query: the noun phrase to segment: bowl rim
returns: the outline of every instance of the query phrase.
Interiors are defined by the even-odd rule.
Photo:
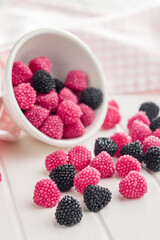
[[[79,38],[73,34],[65,30],[54,28],[44,28],[35,30],[28,33],[21,37],[14,46],[11,51],[8,58],[5,70],[4,77],[5,86],[3,87],[7,90],[4,94],[3,99],[4,99],[4,103],[9,113],[11,108],[13,107],[15,116],[13,116],[13,119],[18,119],[18,125],[24,132],[41,141],[57,147],[70,147],[75,145],[80,144],[90,138],[99,130],[102,125],[106,115],[107,107],[107,84],[105,80],[104,74],[100,65],[96,57],[92,51],[86,43],[85,43]],[[69,39],[75,42],[80,47],[84,49],[87,54],[91,57],[96,67],[98,72],[103,90],[103,103],[101,110],[101,114],[100,114],[98,123],[86,133],[80,137],[69,139],[54,139],[47,136],[41,132],[37,129],[30,123],[22,112],[15,98],[12,83],[12,75],[11,75],[13,63],[16,55],[18,51],[23,45],[27,41],[33,37],[40,35],[45,35],[43,34],[48,34],[59,35]],[[10,103],[10,106],[7,106],[6,102]],[[6,100],[7,97],[7,102]]]

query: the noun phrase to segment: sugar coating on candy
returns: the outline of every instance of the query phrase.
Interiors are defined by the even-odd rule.
[[[142,176],[136,171],[131,171],[125,178],[120,181],[119,186],[119,192],[126,198],[133,199],[142,197],[146,192],[147,194],[147,184],[146,179]]]
[[[74,181],[75,190],[81,193],[82,195],[85,189],[88,185],[95,185],[99,183],[100,179],[100,172],[95,169],[95,168],[88,166],[82,170],[75,176]]]
[[[52,138],[59,139],[61,139],[63,135],[63,123],[59,116],[55,115],[52,115],[48,116],[39,129],[41,132],[48,136]]]
[[[59,202],[60,198],[61,195],[59,190],[56,185],[55,182],[50,179],[43,179],[36,183],[34,193],[33,199],[35,204],[40,206],[48,208],[48,207],[52,208],[53,207]]]
[[[14,92],[16,100],[20,108],[24,110],[28,109],[32,107],[36,101],[36,92],[31,86],[29,83],[22,83],[20,84],[16,87],[14,87]]]
[[[34,73],[39,70],[45,70],[45,71],[50,73],[52,69],[52,63],[49,59],[49,58],[42,56],[40,57],[39,57],[32,59],[29,63],[29,67],[33,73]]]
[[[123,146],[120,153],[121,156],[126,155],[130,155],[135,158],[140,162],[144,161],[143,160],[143,155],[144,155],[143,151],[142,144],[138,139],[137,141],[129,143]]]
[[[72,188],[73,186],[73,182],[75,175],[75,167],[73,165],[69,164],[63,164],[65,165],[61,165],[53,169],[49,176],[51,179],[51,180],[55,182],[58,188],[61,192],[65,192]]]
[[[61,102],[65,100],[70,100],[77,104],[78,103],[78,99],[76,95],[69,89],[65,87],[59,92],[59,102]]]
[[[90,165],[92,167],[93,167],[99,171],[101,175],[101,178],[111,177],[115,172],[113,159],[108,153],[104,151],[103,153],[103,151],[97,155],[92,161]]]
[[[55,86],[55,82],[54,80],[49,73],[44,70],[38,70],[38,71],[34,73],[33,77],[32,81],[33,79],[33,87],[37,93],[47,93],[53,90],[54,89],[56,85]]]
[[[85,128],[81,121],[78,119],[76,123],[69,125],[64,125],[63,135],[64,136],[62,137],[67,139],[79,137],[84,135],[86,130],[85,129]]]
[[[95,111],[91,108],[85,104],[81,103],[82,104],[79,104],[80,109],[81,107],[82,115],[80,119],[85,127],[89,126],[93,121],[94,120],[96,115],[95,116]]]
[[[111,155],[109,156],[114,156],[116,152],[117,152],[119,148],[116,142],[115,142],[111,139],[108,137],[99,137],[101,138],[97,138],[95,141],[95,145],[94,152],[96,157],[100,152],[105,151],[109,153]]]
[[[52,90],[52,91],[46,94],[42,94],[37,96],[36,99],[36,104],[49,110],[50,112],[54,112],[57,108],[59,101],[57,92],[54,91],[56,90]]]
[[[153,132],[154,131],[159,128],[160,128],[160,116],[159,116],[155,118],[154,117],[151,121],[150,128]]]
[[[152,136],[148,136],[150,137],[145,138],[143,142],[143,148],[144,154],[150,147],[154,146],[155,147],[160,147],[160,139],[158,137]]]
[[[75,147],[71,149],[68,153],[68,162],[73,165],[76,169],[81,171],[81,170],[89,165],[91,161],[91,151],[90,151],[84,146],[75,146]]]
[[[160,138],[160,128],[156,129],[153,133],[153,136]]]
[[[139,120],[143,122],[144,123],[149,126],[150,125],[150,121],[146,114],[146,112],[142,111],[140,111],[128,120],[128,124],[127,125],[128,129],[130,129],[132,124],[135,120]]]
[[[108,104],[109,105],[114,107],[118,109],[119,111],[119,106],[117,102],[113,99],[109,101]]]
[[[139,140],[142,144],[144,140],[144,139],[149,136],[152,135],[152,132],[148,125],[144,124],[142,121],[136,120],[135,120],[132,125],[130,129],[129,130],[129,134],[131,137],[133,142]]]
[[[135,158],[129,155],[124,155],[122,156],[117,160],[116,165],[116,170],[118,174],[122,177],[123,177],[127,176],[130,171],[135,171],[140,172],[141,168],[141,165],[139,161]]]
[[[151,169],[149,170],[154,171],[156,172],[160,171],[160,147],[156,147],[152,146],[153,147],[150,147],[144,155],[144,163],[146,164],[146,168]]]
[[[76,199],[71,196],[67,195],[63,197],[58,204],[55,214],[55,217],[57,221],[60,225],[68,226],[66,227],[72,226],[80,222],[82,218],[83,215],[82,210],[82,206],[81,208],[80,204],[77,199]]]
[[[43,108],[40,106],[34,105],[34,106],[27,110],[26,110],[24,114],[25,116],[30,122],[34,127],[39,128],[47,117],[48,117],[49,113],[49,111],[47,109]]]
[[[87,85],[87,77],[85,73],[81,71],[73,70],[74,71],[70,71],[67,76],[65,83],[65,86],[73,90],[80,91],[84,91],[82,90],[86,89]]]
[[[2,174],[0,172],[0,183],[2,180]]]
[[[126,134],[122,132],[117,132],[113,134],[110,138],[115,142],[116,142],[119,148],[115,155],[115,156],[119,157],[120,156],[120,152],[123,146],[131,142],[132,138],[131,140],[131,137]]]
[[[30,82],[32,79],[33,75],[30,69],[21,61],[17,61],[13,63],[12,74],[12,82],[14,86],[17,86],[18,84]]]
[[[82,114],[82,112],[79,106],[74,103],[73,101],[69,100],[65,100],[59,104],[58,108],[57,113],[62,120],[64,124],[72,124],[76,123],[79,118],[80,120],[80,118]]]
[[[58,150],[48,155],[45,160],[45,164],[47,171],[51,172],[52,170],[60,165],[67,164],[68,162],[67,158],[67,154],[61,149],[59,150]]]
[[[103,94],[101,90],[93,87],[88,87],[90,88],[86,88],[83,92],[82,90],[80,101],[81,99],[81,102],[89,106],[93,109],[95,110],[96,109],[100,106],[103,100]]]
[[[119,110],[117,108],[110,105],[109,104],[106,116],[102,126],[102,128],[107,129],[109,129],[115,127],[121,120],[121,116]]]
[[[54,78],[55,84],[56,85],[55,88],[57,93],[59,93],[64,87],[64,83],[62,82],[58,79]]]
[[[104,208],[111,200],[112,197],[112,193],[106,188],[100,186],[94,185],[88,185],[85,189],[83,194],[84,200],[85,203],[88,209],[93,212],[97,212]]]
[[[141,111],[145,111],[149,119],[151,120],[156,117],[157,117],[158,113],[159,113],[159,109],[158,105],[152,102],[146,102],[142,104],[141,105],[139,110]]]

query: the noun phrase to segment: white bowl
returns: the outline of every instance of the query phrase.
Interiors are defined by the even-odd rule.
[[[3,99],[5,107],[10,115],[16,123],[24,132],[37,139],[44,142],[55,146],[62,147],[68,147],[73,146],[79,144],[88,139],[100,128],[104,120],[106,114],[107,106],[107,93],[106,80],[104,77],[103,72],[100,65],[95,56],[88,46],[82,41],[77,37],[70,33],[62,30],[52,29],[41,29],[29,33],[24,36],[16,43],[11,52],[8,59],[6,66],[4,78],[3,85],[4,94]],[[86,128],[86,133],[82,136],[77,138],[71,139],[63,139],[61,140],[53,139],[45,135],[35,128],[26,118],[19,107],[16,101],[13,90],[12,83],[12,66],[15,61],[20,60],[27,64],[28,64],[31,59],[41,56],[47,57],[52,61],[53,65],[53,71],[52,73],[53,77],[57,78],[63,81],[65,80],[67,73],[71,70],[79,70],[84,71],[87,75],[89,81],[88,85],[94,87],[101,89],[104,97],[103,102],[100,107],[96,111],[96,117],[94,121],[91,125]]]

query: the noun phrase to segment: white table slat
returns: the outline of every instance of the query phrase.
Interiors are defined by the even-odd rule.
[[[19,217],[17,214],[17,210],[16,210],[12,195],[12,190],[11,192],[10,184],[9,180],[7,176],[7,172],[4,166],[3,160],[1,156],[0,157],[0,169],[2,176],[2,181],[0,184],[0,237],[2,240],[6,240],[13,239],[14,236],[14,240],[22,240],[24,235],[22,230],[20,220],[19,222]]]

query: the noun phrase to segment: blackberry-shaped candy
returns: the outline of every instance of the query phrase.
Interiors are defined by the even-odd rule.
[[[121,156],[124,155],[130,155],[135,158],[140,162],[144,161],[143,160],[143,151],[141,142],[139,140],[131,143],[129,143],[122,147],[120,154]]]
[[[156,147],[152,146],[153,147],[150,147],[147,151],[144,156],[144,163],[145,163],[147,168],[153,171],[160,171],[160,147]]]
[[[119,148],[117,144],[111,139],[107,137],[101,137],[97,139],[96,138],[95,145],[94,152],[96,157],[100,152],[105,151],[109,153],[111,157],[112,156],[113,157],[118,150]]]
[[[85,203],[88,209],[93,212],[97,212],[101,210],[103,208],[110,202],[112,197],[112,193],[106,188],[96,185],[88,185],[85,189],[83,194],[84,200]]]
[[[97,109],[101,104],[103,100],[103,94],[101,90],[99,89],[94,88],[92,87],[88,87],[90,88],[86,88],[83,92],[82,90],[81,97],[81,102],[84,103],[89,106],[93,109]]]
[[[59,80],[55,78],[54,77],[55,84],[55,88],[57,93],[59,93],[64,87],[64,83]]]
[[[57,221],[60,225],[71,226],[76,224],[81,221],[83,215],[82,213],[82,209],[78,201],[74,198],[72,196],[66,195],[66,196],[62,198],[60,202],[59,202],[55,213],[55,217]]]
[[[150,120],[151,120],[157,116],[159,112],[159,108],[155,103],[151,102],[146,102],[142,104],[141,105],[139,110],[142,111],[146,112],[147,115]]]
[[[68,191],[72,186],[73,188],[73,182],[75,174],[75,167],[73,165],[63,164],[65,165],[61,165],[53,169],[49,176],[56,184],[59,190],[62,192]]]
[[[153,131],[157,130],[156,129],[160,128],[160,116],[157,117],[153,119],[152,120],[150,125],[150,129]]]
[[[49,73],[44,70],[40,70],[36,72],[35,73],[33,76],[33,87],[36,92],[41,93],[47,93],[54,89],[56,85],[55,84],[55,80],[53,79]]]

